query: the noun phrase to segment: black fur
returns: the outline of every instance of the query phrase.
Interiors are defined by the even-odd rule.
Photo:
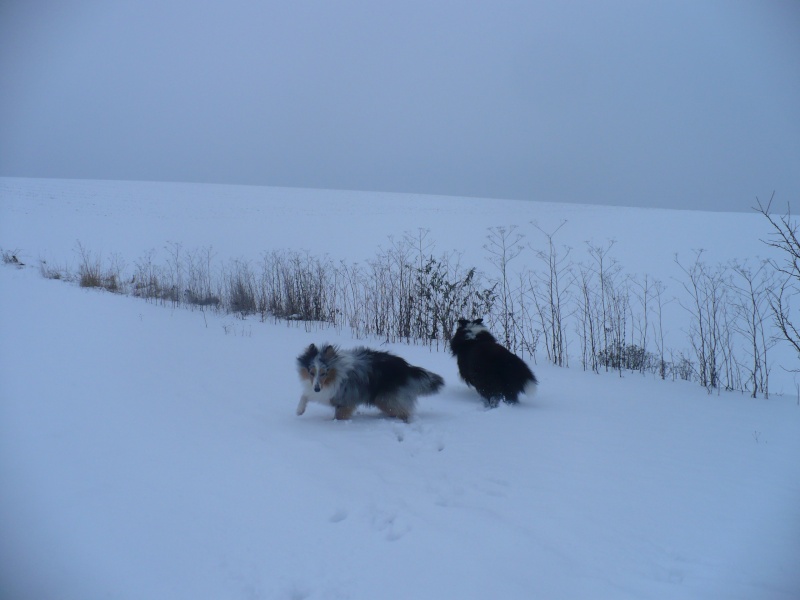
[[[512,404],[517,403],[519,394],[525,392],[532,393],[537,383],[536,377],[525,362],[500,344],[484,326],[482,319],[472,320],[460,319],[455,333],[450,342],[451,354],[456,357],[460,376],[468,385],[475,388],[488,406],[497,406],[500,400]]]

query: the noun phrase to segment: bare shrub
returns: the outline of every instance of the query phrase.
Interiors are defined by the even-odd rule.
[[[273,251],[262,256],[261,273],[256,287],[258,311],[264,320],[268,314],[275,318],[309,321],[332,322],[336,311],[331,299],[335,296],[335,278],[333,265],[331,259],[315,257],[309,254],[291,251]]]
[[[227,311],[238,314],[243,318],[248,315],[256,313],[258,307],[256,295],[255,279],[248,263],[244,261],[235,260],[227,270],[225,276],[224,301]]]
[[[491,314],[496,297],[494,290],[496,286],[481,289],[481,277],[475,268],[464,269],[461,265],[459,253],[442,254],[438,259],[430,256],[422,268],[417,270],[415,297],[425,318],[421,319],[423,339],[433,342],[449,342],[459,318]]]
[[[483,247],[488,254],[488,261],[496,267],[498,275],[497,291],[499,306],[499,323],[501,327],[501,340],[506,347],[515,350],[517,345],[515,334],[517,330],[514,322],[515,312],[514,291],[511,286],[512,277],[509,272],[510,263],[519,256],[523,249],[522,241],[525,237],[516,231],[517,226],[501,227],[490,227],[486,242]]]
[[[564,248],[563,255],[558,249],[554,240],[555,234],[565,225],[566,221],[552,232],[547,232],[536,226],[547,240],[547,249],[534,252],[544,267],[543,271],[530,273],[528,277],[529,287],[529,298],[533,301],[544,340],[548,359],[557,366],[568,366],[568,321],[570,314],[570,291],[575,281],[572,262],[570,258],[571,248]]]
[[[148,301],[164,303],[169,302],[176,304],[180,299],[177,289],[167,284],[168,279],[163,268],[154,262],[155,250],[151,250],[136,262],[134,274],[132,280],[132,294]]]
[[[114,292],[122,292],[122,274],[124,270],[124,261],[117,255],[113,255],[108,264],[104,268],[101,256],[93,254],[77,241],[76,250],[79,259],[78,270],[78,282],[81,288],[99,288]]]
[[[781,258],[770,260],[770,265],[774,271],[777,284],[770,291],[768,297],[775,324],[781,338],[793,347],[796,352],[798,360],[800,360],[800,316],[796,299],[800,296],[800,222],[791,215],[791,208],[787,205],[786,213],[781,216],[775,216],[770,213],[774,193],[765,207],[757,198],[757,205],[755,209],[767,219],[772,228],[770,237],[763,241],[768,246],[779,251]]]
[[[24,264],[18,257],[21,251],[17,250],[8,250],[0,249],[0,257],[2,258],[3,264],[21,267],[25,266],[25,262]]]
[[[54,264],[43,259],[39,259],[39,271],[41,276],[46,279],[57,280],[69,280],[71,277],[68,267],[66,266],[59,267]]]
[[[721,267],[716,269],[708,266],[702,259],[702,250],[695,252],[694,262],[688,266],[682,265],[676,254],[675,261],[687,279],[680,282],[691,302],[681,305],[690,316],[689,340],[694,350],[697,361],[699,381],[700,385],[710,390],[720,387],[724,356],[724,337],[729,331],[727,327],[727,314],[725,310],[726,296],[728,288],[726,271]]]
[[[183,293],[183,300],[190,306],[218,308],[221,303],[220,292],[215,287],[212,266],[212,262],[215,256],[211,247],[186,253],[185,264],[181,271],[185,273],[185,287]]]

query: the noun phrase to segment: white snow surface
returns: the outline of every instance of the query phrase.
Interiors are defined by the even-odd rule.
[[[455,362],[445,351],[352,338],[346,333],[157,306],[139,300],[41,278],[37,269],[0,266],[0,597],[23,600],[166,599],[475,599],[800,599],[800,408],[792,395],[754,399],[735,393],[708,394],[696,385],[628,374],[621,378],[532,363],[540,383],[535,398],[487,411],[476,393],[459,380]],[[486,226],[538,221],[546,229],[568,218],[570,240],[616,239],[627,268],[667,277],[673,254],[702,246],[723,259],[756,255],[764,229],[756,215],[641,210],[503,201],[198,185],[32,180],[0,178],[0,245],[26,260],[72,261],[74,244],[133,260],[144,251],[173,240],[191,247],[212,246],[225,256],[251,256],[275,248],[302,248],[347,259],[368,258],[389,236],[426,226],[440,248],[479,253]],[[303,416],[294,415],[301,388],[294,359],[309,343],[329,341],[347,347],[363,343],[389,350],[446,378],[441,394],[420,399],[418,414],[409,425],[364,408],[349,422],[332,421],[332,409],[311,403]]]

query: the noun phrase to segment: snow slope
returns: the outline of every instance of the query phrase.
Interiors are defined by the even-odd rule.
[[[628,375],[622,378],[534,364],[541,385],[535,399],[489,411],[458,378],[454,359],[421,346],[383,346],[446,378],[442,394],[421,400],[417,418],[409,426],[365,409],[350,422],[332,422],[330,410],[313,404],[301,418],[293,414],[300,391],[293,359],[312,340],[354,345],[348,335],[155,306],[141,301],[42,279],[34,268],[1,267],[0,280],[0,597],[29,599],[322,598],[647,598],[794,599],[800,595],[800,409],[792,397],[753,400],[738,394],[709,395],[695,386]],[[164,205],[172,187],[164,186],[158,200],[136,200],[137,191],[156,184],[76,183],[3,180],[0,220],[1,246],[66,261],[76,239],[106,252],[135,253],[168,239],[223,248],[232,255],[267,249],[274,233],[352,255],[371,253],[377,234],[405,224],[405,211],[389,203],[354,234],[347,219],[363,207],[334,193],[336,212],[348,216],[327,224],[341,243],[319,236],[325,220],[279,207],[273,212],[257,202],[215,197],[214,186],[195,186],[203,200]],[[470,217],[452,199],[426,200],[438,243],[462,229],[477,235],[489,217],[506,224],[503,202]],[[318,217],[323,192],[292,191]],[[109,191],[109,199],[81,196],[89,188]]]
[[[168,241],[180,243],[188,249],[212,246],[222,259],[230,257],[256,260],[265,251],[292,248],[341,259],[363,260],[374,257],[377,247],[387,246],[389,237],[426,228],[439,250],[460,250],[467,260],[477,263],[485,258],[483,247],[488,227],[517,225],[531,243],[541,248],[546,239],[531,223],[550,233],[566,222],[554,239],[556,244],[572,247],[577,256],[583,253],[587,241],[601,246],[614,239],[617,251],[613,253],[631,274],[655,273],[666,281],[675,272],[674,253],[688,257],[693,249],[706,249],[709,263],[767,255],[768,248],[759,240],[770,232],[765,220],[758,214],[646,209],[524,201],[342,191],[202,184],[0,178],[0,239],[5,249],[23,248],[34,259],[73,259],[76,241],[105,256],[117,253],[132,261],[151,249],[161,249]]]

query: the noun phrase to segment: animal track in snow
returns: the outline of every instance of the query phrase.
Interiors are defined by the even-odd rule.
[[[397,541],[411,531],[411,526],[403,520],[398,518],[398,513],[395,511],[378,511],[373,515],[372,524],[376,531],[385,532],[385,539],[388,541]]]
[[[335,511],[329,518],[329,522],[334,523],[338,523],[348,518],[349,512],[345,509],[340,508]]]
[[[474,484],[475,489],[489,496],[496,497],[504,497],[508,495],[511,484],[507,481],[495,478],[486,478],[484,482]]]
[[[418,422],[414,422],[409,425],[396,425],[393,429],[393,433],[398,443],[405,443],[410,453],[414,456],[421,451],[427,451],[432,450],[439,453],[445,449],[445,442],[442,432]]]

